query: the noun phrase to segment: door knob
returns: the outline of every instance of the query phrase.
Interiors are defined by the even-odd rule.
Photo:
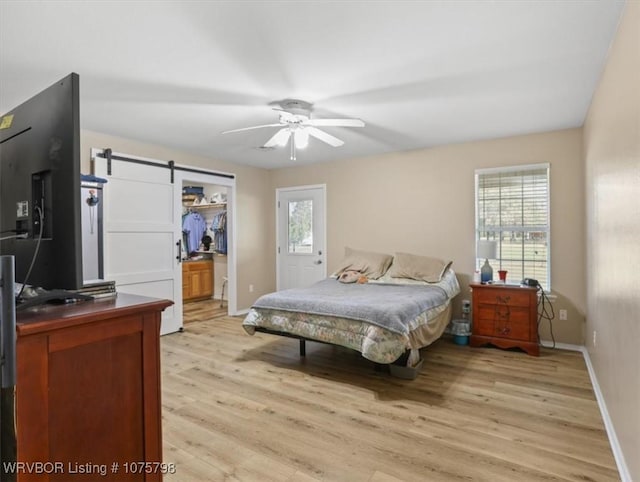
[[[317,260],[313,263],[317,265],[318,265],[322,264],[322,260]]]

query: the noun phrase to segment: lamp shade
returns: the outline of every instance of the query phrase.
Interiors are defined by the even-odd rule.
[[[488,259],[496,259],[497,255],[497,245],[496,241],[486,240],[479,240],[477,243],[477,258]]]

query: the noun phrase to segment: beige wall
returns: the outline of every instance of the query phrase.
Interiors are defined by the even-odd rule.
[[[334,162],[274,170],[272,176],[273,188],[327,183],[328,269],[334,270],[346,246],[384,252],[402,251],[451,259],[463,285],[463,291],[455,307],[458,314],[461,299],[469,297],[468,283],[475,269],[475,237],[474,170],[480,168],[549,162],[551,166],[551,272],[553,293],[559,296],[554,308],[568,310],[568,321],[555,321],[553,327],[557,342],[584,344],[584,316],[586,311],[584,257],[584,180],[582,156],[582,129],[568,130],[390,154],[341,162]],[[547,324],[542,327],[542,339],[549,339]]]
[[[238,308],[247,308],[259,295],[275,289],[275,231],[274,188],[326,183],[328,200],[328,270],[335,268],[345,246],[388,252],[403,251],[452,259],[464,289],[458,300],[469,297],[467,286],[474,268],[474,169],[481,168],[547,162],[551,164],[551,271],[553,292],[558,296],[554,309],[568,309],[569,321],[554,321],[556,341],[579,344],[586,343],[633,480],[640,480],[640,342],[640,147],[640,2],[629,2],[599,86],[593,100],[584,129],[576,129],[472,143],[271,171],[234,165],[139,142],[82,131],[83,172],[88,172],[89,147],[109,147],[121,152],[231,172],[237,174],[238,270]],[[546,324],[542,329],[542,339],[550,339]],[[255,285],[255,293],[248,293],[248,284]],[[593,344],[593,331],[597,332],[597,344]]]
[[[594,96],[584,128],[584,149],[586,162],[587,222],[587,290],[588,308],[586,341],[591,360],[632,479],[640,481],[640,125],[640,2],[628,2],[599,85]],[[593,332],[597,332],[596,344],[593,339]]]
[[[269,182],[269,170],[231,164],[227,162],[209,159],[155,145],[151,145],[128,139],[110,136],[89,131],[81,131],[81,164],[83,173],[90,173],[90,149],[94,147],[99,148],[112,148],[114,151],[161,160],[173,160],[178,163],[236,174],[237,270],[237,304],[239,310],[249,308],[257,296],[275,290],[275,269],[274,238],[272,224],[274,199]],[[249,294],[249,284],[254,284],[254,292]]]

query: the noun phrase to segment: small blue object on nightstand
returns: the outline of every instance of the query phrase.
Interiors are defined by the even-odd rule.
[[[486,240],[478,240],[477,245],[477,258],[485,258],[485,262],[481,269],[481,283],[490,283],[493,279],[493,270],[488,261],[488,259],[496,259],[497,255],[497,245],[496,241]]]

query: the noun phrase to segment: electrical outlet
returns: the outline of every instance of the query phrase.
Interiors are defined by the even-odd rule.
[[[567,310],[565,309],[560,309],[559,312],[559,319],[562,321],[567,320]]]
[[[593,334],[593,344],[594,348],[596,346],[597,338],[597,333],[594,329]]]
[[[254,286],[253,284],[249,284],[249,291],[251,294],[254,290]]]

